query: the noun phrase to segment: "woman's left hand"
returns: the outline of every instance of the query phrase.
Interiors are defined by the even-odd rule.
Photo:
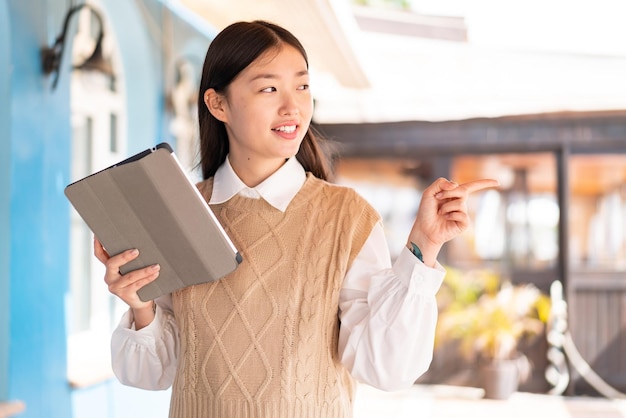
[[[410,234],[407,245],[410,249],[410,243],[414,242],[420,249],[423,255],[425,264],[433,267],[437,256],[443,244],[466,230],[470,223],[469,216],[467,212],[467,199],[470,193],[499,186],[498,181],[491,179],[476,180],[459,185],[444,178],[440,178],[424,190],[416,219]]]

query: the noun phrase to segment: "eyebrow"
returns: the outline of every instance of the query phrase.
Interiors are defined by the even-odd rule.
[[[269,73],[262,73],[250,79],[250,83],[251,82],[261,79],[275,79],[279,78],[277,75]],[[300,77],[305,76],[309,74],[308,70],[303,70],[296,73],[296,77]]]

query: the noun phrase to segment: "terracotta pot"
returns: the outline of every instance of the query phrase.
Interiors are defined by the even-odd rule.
[[[490,399],[507,399],[517,390],[519,383],[519,360],[493,360],[489,362],[482,362],[479,366],[479,372],[481,384],[485,392],[485,398]]]

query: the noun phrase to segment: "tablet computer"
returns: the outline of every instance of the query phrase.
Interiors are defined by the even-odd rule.
[[[119,269],[124,273],[158,263],[161,267],[159,277],[143,287],[137,292],[141,300],[147,301],[187,286],[218,280],[233,271],[243,259],[197,188],[187,176],[169,144],[162,143],[69,185],[65,189],[65,194],[70,202],[111,256],[136,247],[140,256]]]

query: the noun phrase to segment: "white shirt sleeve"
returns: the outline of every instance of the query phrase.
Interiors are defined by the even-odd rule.
[[[156,316],[152,323],[138,331],[134,330],[134,319],[130,308],[123,316],[118,326],[113,332],[111,342],[112,368],[115,375],[122,384],[149,390],[163,390],[169,388],[174,380],[179,352],[179,345],[178,327],[172,312],[172,300],[170,294],[157,299]]]
[[[443,281],[446,272],[439,263],[433,268],[428,267],[418,260],[408,249],[404,248],[392,267],[383,228],[378,222],[344,279],[339,302],[341,327],[339,337],[339,355],[342,362],[356,379],[380,389],[390,391],[409,387],[429,368],[432,359],[438,310],[435,296]]]

